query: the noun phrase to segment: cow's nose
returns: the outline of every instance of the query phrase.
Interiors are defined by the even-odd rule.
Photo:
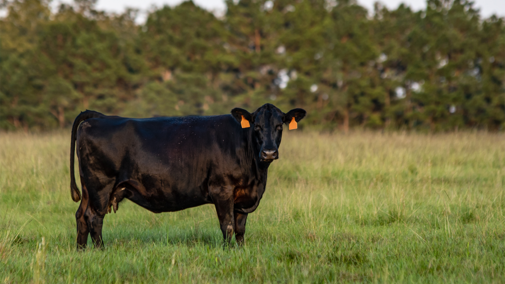
[[[273,160],[278,158],[278,151],[276,150],[263,150],[262,153],[262,158],[265,160]]]

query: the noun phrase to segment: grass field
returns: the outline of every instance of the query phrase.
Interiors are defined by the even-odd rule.
[[[208,205],[173,213],[153,214],[128,201],[121,203],[118,213],[106,215],[104,222],[104,237],[106,249],[102,251],[89,248],[84,252],[76,252],[75,212],[79,205],[71,200],[69,185],[69,133],[40,134],[36,135],[0,133],[0,283],[110,283],[114,282],[173,283],[199,283],[203,282],[240,283],[252,282],[279,283],[371,282],[388,283],[505,283],[505,204],[504,187],[505,165],[505,135],[478,133],[445,134],[441,135],[356,133],[345,136],[286,131],[280,150],[281,159],[273,163],[270,169],[267,190],[258,209],[248,217],[245,248],[222,249],[222,237],[214,208]]]

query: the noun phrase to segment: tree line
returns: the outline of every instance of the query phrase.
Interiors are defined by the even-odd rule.
[[[301,106],[309,112],[305,123],[317,129],[348,131],[352,128],[446,131],[469,128],[501,131],[505,126],[505,18],[494,16],[483,18],[470,0],[428,0],[426,10],[414,11],[404,5],[392,10],[378,4],[370,11],[350,0],[274,0],[226,0],[227,10],[220,18],[188,1],[174,7],[167,6],[150,11],[144,24],[134,22],[138,12],[130,8],[121,14],[106,13],[95,8],[95,0],[77,0],[72,4],[61,4],[56,11],[51,9],[48,0],[2,0],[1,8],[6,12],[0,19],[0,129],[48,129],[69,126],[80,111],[91,109],[108,114],[136,117],[227,114],[234,106],[253,110],[268,101],[285,110]]]

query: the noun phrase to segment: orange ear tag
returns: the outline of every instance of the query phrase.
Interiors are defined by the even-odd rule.
[[[294,117],[293,117],[291,122],[289,124],[289,130],[297,129],[297,122],[296,122]]]
[[[242,128],[249,128],[250,126],[250,125],[249,121],[245,119],[243,115],[242,116],[241,124]]]

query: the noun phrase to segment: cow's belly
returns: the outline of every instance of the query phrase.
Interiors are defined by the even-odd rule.
[[[159,213],[160,212],[172,212],[198,206],[209,203],[207,196],[200,193],[199,189],[181,191],[183,190],[176,190],[168,188],[153,188],[147,189],[143,192],[142,192],[135,188],[128,188],[125,197],[137,204],[153,212]]]

